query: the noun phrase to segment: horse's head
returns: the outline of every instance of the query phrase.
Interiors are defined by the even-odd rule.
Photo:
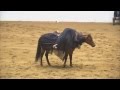
[[[95,47],[95,44],[92,38],[91,34],[87,34],[89,35],[85,35],[85,42],[93,47]]]

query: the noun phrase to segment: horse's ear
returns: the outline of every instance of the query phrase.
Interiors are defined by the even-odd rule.
[[[87,37],[91,37],[91,34],[88,34]]]
[[[88,34],[88,36],[91,36],[91,34]]]

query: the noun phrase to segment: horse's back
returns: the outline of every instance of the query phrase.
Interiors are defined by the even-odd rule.
[[[39,39],[38,43],[41,47],[43,50],[51,51],[53,47],[53,46],[55,43],[58,37],[56,34],[52,33],[49,33],[41,35],[41,37]]]
[[[42,35],[40,38],[40,42],[43,44],[54,44],[56,41],[58,37],[58,36],[53,33],[49,33]]]

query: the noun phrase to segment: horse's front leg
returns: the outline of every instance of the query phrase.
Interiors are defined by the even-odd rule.
[[[71,50],[69,54],[70,61],[70,65],[72,68],[72,58],[73,50]]]
[[[70,65],[72,68],[72,54],[69,55],[70,59]]]
[[[48,56],[49,52],[47,51],[46,50],[46,54],[45,54],[48,65],[51,66],[50,62],[49,61]]]

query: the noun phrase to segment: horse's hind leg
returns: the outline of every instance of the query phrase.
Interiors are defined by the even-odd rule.
[[[49,50],[48,52],[47,50],[45,54],[48,65],[51,66],[51,65],[48,58]]]
[[[42,60],[45,50],[42,50],[41,55],[40,59],[41,57],[40,63],[41,67],[42,65],[43,67]]]

